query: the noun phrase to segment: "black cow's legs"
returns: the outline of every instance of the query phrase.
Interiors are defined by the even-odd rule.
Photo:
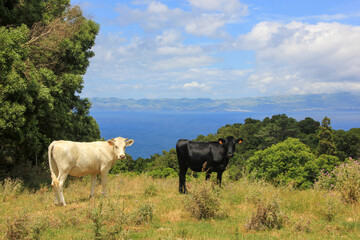
[[[207,171],[206,174],[205,180],[207,181],[211,176],[211,172]]]
[[[223,172],[218,172],[217,175],[217,185],[218,183],[221,188],[222,176]]]
[[[187,194],[187,191],[185,183],[186,178],[186,174],[188,167],[186,166],[180,166],[179,175],[179,192],[182,193]]]

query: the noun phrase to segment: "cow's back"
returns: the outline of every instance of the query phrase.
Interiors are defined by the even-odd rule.
[[[205,162],[212,159],[213,158],[211,148],[214,147],[212,142],[195,142],[187,140],[179,140],[176,146],[179,164],[185,164],[189,167],[194,171],[202,171],[204,167]]]
[[[59,167],[65,171],[70,170],[69,174],[73,176],[83,176],[89,174],[96,174],[100,173],[101,165],[101,161],[104,161],[111,156],[107,156],[107,150],[105,142],[80,142],[66,141],[60,140],[62,141],[56,141],[52,143],[53,149],[53,157]]]

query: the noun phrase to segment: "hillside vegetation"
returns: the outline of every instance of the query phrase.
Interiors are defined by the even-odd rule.
[[[246,175],[250,178],[264,180],[275,185],[291,185],[296,188],[303,189],[310,188],[318,178],[321,171],[330,172],[337,166],[347,161],[349,157],[357,160],[360,156],[360,128],[353,128],[348,131],[331,129],[331,119],[325,117],[321,124],[309,117],[299,121],[282,114],[266,118],[262,121],[249,118],[242,123],[227,125],[218,129],[217,134],[210,134],[206,136],[200,135],[194,140],[199,141],[212,141],[229,136],[240,137],[244,139],[243,143],[237,146],[234,157],[230,161],[227,171],[231,180],[237,180]],[[178,169],[176,150],[171,149],[160,154],[156,154],[148,158],[139,158],[135,161],[129,156],[125,161],[118,161],[111,171],[113,174],[124,172],[147,173],[154,177],[164,177],[177,175]]]

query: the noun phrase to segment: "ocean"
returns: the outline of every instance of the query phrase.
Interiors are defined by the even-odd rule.
[[[161,154],[163,150],[167,151],[174,148],[178,139],[194,139],[199,135],[215,134],[219,128],[228,124],[243,123],[246,118],[250,118],[262,120],[266,117],[270,117],[277,114],[281,114],[285,113],[288,117],[292,117],[299,121],[306,117],[310,117],[319,122],[326,116],[330,118],[332,128],[337,130],[340,129],[347,130],[360,127],[360,111],[317,112],[313,111],[305,112],[262,113],[256,112],[142,112],[120,111],[104,111],[94,110],[89,114],[94,117],[99,125],[101,133],[101,137],[108,139],[120,136],[130,138],[136,140],[132,146],[127,148],[126,152],[135,160],[140,157],[147,158],[157,153]]]

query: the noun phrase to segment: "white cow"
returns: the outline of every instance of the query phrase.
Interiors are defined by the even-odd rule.
[[[107,176],[109,171],[118,159],[125,159],[125,148],[133,144],[134,140],[128,140],[128,138],[117,137],[117,138],[106,141],[87,142],[55,141],[51,143],[48,149],[48,155],[51,174],[55,197],[55,204],[62,205],[66,205],[63,194],[63,189],[64,183],[68,175],[79,177],[86,175],[91,175],[91,188],[90,197],[94,197],[94,190],[96,182],[96,176],[101,173],[101,180],[103,188],[103,194],[106,195]]]

